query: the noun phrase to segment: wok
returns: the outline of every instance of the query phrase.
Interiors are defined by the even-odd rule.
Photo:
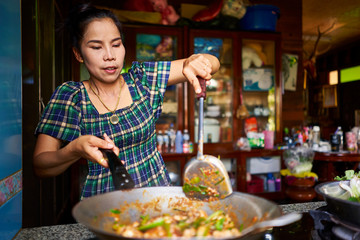
[[[156,216],[166,213],[172,214],[177,211],[173,209],[180,209],[187,210],[191,208],[200,208],[204,210],[209,214],[220,209],[226,211],[235,222],[237,227],[243,226],[244,230],[257,222],[273,219],[282,216],[282,212],[279,206],[272,202],[259,197],[244,193],[234,192],[228,197],[217,201],[208,202],[191,200],[185,196],[181,187],[149,187],[145,188],[138,188],[130,190],[116,191],[92,197],[84,200],[76,204],[72,211],[72,213],[76,221],[84,225],[101,239],[130,239],[116,234],[111,228],[114,219],[110,215],[110,210],[117,207],[121,212],[122,224],[128,224],[140,219],[141,215],[149,214],[150,217]],[[255,239],[270,226],[266,228],[256,229],[250,234],[235,239]]]
[[[317,193],[323,196],[327,205],[327,210],[335,216],[342,220],[346,222],[355,225],[358,229],[360,226],[360,203],[358,202],[349,201],[350,194],[339,186],[340,181],[336,181],[332,182],[328,182],[316,185],[315,190]],[[349,184],[349,181],[343,181],[344,183]]]

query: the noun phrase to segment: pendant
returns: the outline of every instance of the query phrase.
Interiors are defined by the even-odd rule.
[[[119,117],[117,115],[113,114],[110,118],[110,122],[114,125],[119,123]]]

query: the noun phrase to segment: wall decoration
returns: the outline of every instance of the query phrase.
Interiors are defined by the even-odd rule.
[[[328,108],[337,107],[337,90],[336,85],[325,85],[327,86],[323,86],[322,90],[323,94],[323,108]]]
[[[285,90],[294,91],[296,91],[297,77],[298,66],[298,62],[299,58],[298,55],[292,54],[283,54],[282,57],[282,69],[283,85]]]

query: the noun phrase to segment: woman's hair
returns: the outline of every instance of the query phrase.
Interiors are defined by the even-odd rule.
[[[119,31],[120,35],[122,35],[122,28],[121,23],[114,13],[109,10],[96,8],[92,5],[88,3],[80,4],[74,7],[70,12],[64,24],[64,26],[67,30],[69,34],[70,40],[73,47],[80,49],[80,42],[83,37],[84,32],[88,24],[97,19],[109,18],[112,19]]]

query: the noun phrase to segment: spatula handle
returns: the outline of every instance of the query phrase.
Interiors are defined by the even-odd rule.
[[[197,157],[200,161],[201,160],[204,158],[203,156],[203,152],[204,132],[204,100],[206,97],[206,80],[202,78],[198,78],[200,85],[202,90],[200,94],[196,95],[199,100],[199,109],[198,114],[199,114],[198,133],[199,138],[198,141],[198,150]]]
[[[202,96],[205,100],[206,98],[206,80],[202,78],[198,77],[198,79],[201,89],[201,93],[200,93],[196,95],[197,99],[200,99]]]

